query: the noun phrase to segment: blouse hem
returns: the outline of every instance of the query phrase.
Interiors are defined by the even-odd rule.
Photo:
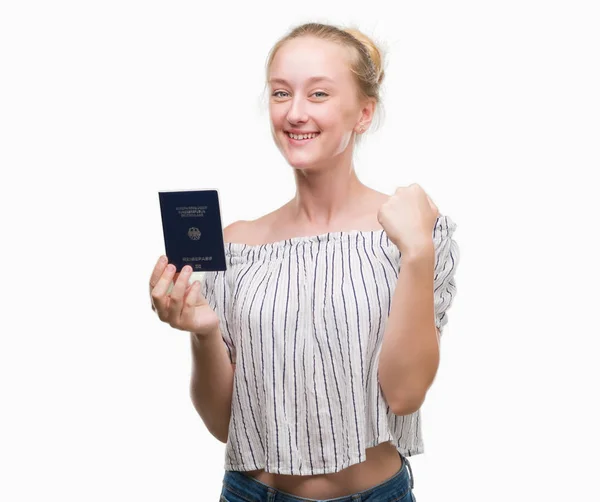
[[[339,466],[337,470],[333,467],[318,468],[307,470],[293,469],[267,470],[266,466],[264,462],[259,465],[250,465],[238,463],[225,463],[224,467],[226,471],[248,471],[262,469],[266,472],[276,474],[308,476],[306,475],[328,474],[338,472],[351,466],[366,461],[366,454],[359,454],[358,456],[354,456]],[[381,438],[367,444],[365,448],[370,448],[384,442],[392,442],[396,448],[403,456],[410,457],[424,453],[424,448],[422,444],[418,445],[414,448],[410,448],[396,444],[397,440],[390,438]]]

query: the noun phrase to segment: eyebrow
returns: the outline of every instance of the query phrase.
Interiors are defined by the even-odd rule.
[[[314,76],[310,78],[309,77],[308,82],[324,81],[328,81],[334,84],[334,80],[329,77],[325,76]],[[275,82],[287,84],[289,83],[284,79],[280,78],[272,78],[268,81],[271,83],[275,83]]]

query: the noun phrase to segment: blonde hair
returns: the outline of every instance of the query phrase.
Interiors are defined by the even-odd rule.
[[[373,40],[355,27],[341,28],[328,24],[314,23],[306,23],[293,28],[289,33],[278,40],[269,53],[266,64],[266,87],[268,83],[269,72],[273,59],[280,48],[289,40],[305,36],[311,36],[337,43],[349,49],[350,53],[350,71],[354,74],[360,99],[374,98],[376,105],[375,115],[378,115],[381,104],[381,86],[385,73],[383,52]],[[355,145],[360,142],[362,134],[355,136]]]

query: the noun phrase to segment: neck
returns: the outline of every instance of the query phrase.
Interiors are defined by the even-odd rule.
[[[332,227],[356,217],[361,214],[357,210],[371,190],[358,179],[353,168],[348,170],[332,169],[311,173],[296,171],[297,181],[297,189],[295,197],[287,204],[291,221],[295,222],[299,227],[321,228]]]

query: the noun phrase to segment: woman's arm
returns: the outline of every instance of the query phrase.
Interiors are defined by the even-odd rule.
[[[212,434],[223,443],[227,442],[231,410],[235,364],[231,362],[227,347],[223,339],[221,331],[217,329],[215,333],[205,337],[191,333],[191,342],[193,366],[190,387],[190,395],[195,408]],[[245,226],[241,220],[226,226],[223,230],[224,242],[238,241],[243,242]]]
[[[191,345],[193,366],[190,387],[190,395],[195,408],[210,432],[223,443],[227,442],[231,410],[235,365],[231,363],[226,346],[222,338],[220,330],[218,328],[212,335],[199,335],[191,333]]]
[[[407,415],[419,409],[425,398],[426,393],[433,381],[439,365],[439,339],[434,320],[434,247],[432,243],[417,252],[403,254],[400,270],[385,331],[380,353],[378,370],[381,389],[391,409],[398,415]]]

